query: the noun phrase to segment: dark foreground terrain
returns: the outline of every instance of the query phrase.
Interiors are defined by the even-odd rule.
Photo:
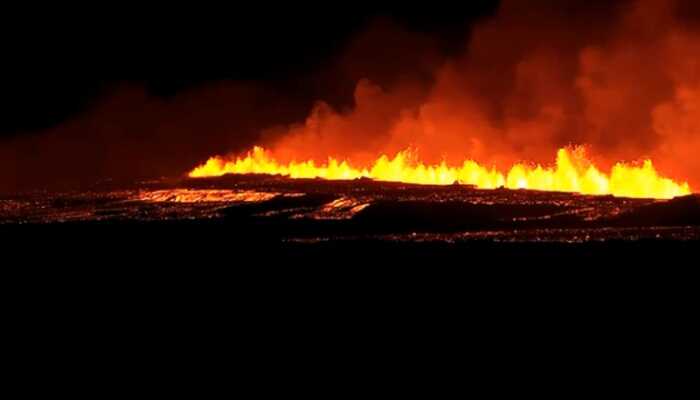
[[[340,249],[430,251],[482,251],[495,254],[532,253],[547,255],[573,251],[588,255],[614,251],[631,253],[662,251],[693,253],[700,236],[700,197],[694,196],[663,201],[584,196],[571,194],[502,190],[478,190],[464,186],[433,187],[366,181],[334,182],[315,180],[295,180],[263,176],[231,176],[222,178],[193,180],[166,180],[133,185],[101,184],[89,191],[37,192],[0,197],[0,230],[8,247],[13,240],[48,241],[75,239],[73,246],[90,241],[92,247],[137,247],[158,239],[168,240],[169,249],[195,248],[224,251],[228,249],[245,250],[262,247],[269,249],[336,253]],[[359,254],[349,251],[351,257]]]
[[[477,331],[504,344],[523,337],[534,326],[553,326],[542,339],[565,338],[564,332],[580,332],[586,340],[571,342],[577,347],[637,317],[643,324],[633,334],[669,328],[676,321],[692,324],[692,311],[697,303],[700,198],[688,197],[668,201],[636,200],[508,190],[482,191],[463,186],[429,187],[360,181],[350,182],[302,181],[250,176],[196,181],[165,181],[126,185],[100,185],[90,191],[12,195],[0,199],[0,275],[9,308],[22,316],[20,327],[47,320],[49,324],[22,334],[31,337],[59,329],[72,311],[81,310],[77,319],[90,337],[96,320],[106,319],[104,330],[122,335],[112,320],[136,320],[139,327],[159,324],[165,317],[177,322],[168,332],[191,332],[204,326],[241,346],[255,340],[281,344],[300,329],[313,327],[312,341],[335,331],[348,333],[351,337],[372,336],[378,327],[408,321],[400,332],[422,332],[440,327],[440,332],[451,332],[477,348],[481,342],[467,336]],[[364,333],[351,330],[359,320],[369,329]],[[604,326],[599,332],[588,328],[591,319]],[[183,315],[195,321],[183,325]]]

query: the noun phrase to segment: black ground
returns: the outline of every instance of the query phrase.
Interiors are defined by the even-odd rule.
[[[475,357],[496,365],[506,356],[522,357],[518,369],[529,370],[533,360],[543,361],[543,348],[575,363],[592,362],[595,368],[619,379],[618,364],[601,363],[602,358],[615,354],[644,371],[650,363],[682,377],[684,368],[662,355],[686,353],[694,344],[694,310],[697,304],[698,198],[692,197],[663,202],[510,191],[478,191],[463,187],[431,188],[369,182],[318,182],[251,177],[189,182],[158,182],[59,194],[35,193],[5,198],[0,233],[5,320],[13,343],[31,342],[22,355],[53,354],[60,360],[76,357],[72,349],[110,348],[109,359],[128,363],[147,354],[172,367],[196,353],[183,354],[184,347],[219,358],[214,365],[208,356],[193,362],[208,375],[224,373],[219,364],[244,363],[244,371],[270,364],[265,360],[287,358],[286,370],[298,370],[297,363],[309,359],[309,348],[336,361],[352,360],[366,372],[368,360],[389,350],[395,362],[415,357],[418,346],[458,359],[449,364],[433,361],[456,374],[451,365]],[[175,187],[215,191],[216,196],[231,195],[220,190],[288,193],[266,201],[251,203],[180,203],[166,200]],[[353,214],[345,206],[325,208],[339,198],[350,198],[371,204]],[[152,376],[149,365],[129,365],[129,370]],[[662,353],[650,354],[651,346],[663,347]]]

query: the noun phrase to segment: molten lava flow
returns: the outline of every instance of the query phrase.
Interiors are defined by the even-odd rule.
[[[215,156],[192,171],[189,176],[193,178],[219,176],[227,174],[267,174],[288,176],[292,178],[320,178],[332,180],[348,180],[360,178],[369,178],[381,181],[400,182],[416,184],[447,185],[457,183],[471,185],[481,189],[493,189],[503,187],[511,189],[526,189],[546,191],[572,192],[591,195],[611,195],[622,197],[667,199],[692,193],[687,183],[679,183],[659,175],[650,160],[645,160],[641,166],[622,163],[615,164],[610,173],[602,172],[586,158],[583,148],[563,148],[558,151],[555,167],[534,166],[521,163],[514,165],[506,175],[494,168],[490,169],[468,159],[460,166],[449,166],[444,162],[438,165],[427,165],[415,160],[409,151],[400,152],[392,159],[385,155],[378,158],[370,168],[356,168],[347,162],[330,158],[326,164],[317,166],[313,161],[282,163],[275,160],[270,153],[260,147],[256,147],[244,157],[228,160]]]
[[[267,193],[252,191],[213,190],[174,189],[169,190],[141,191],[135,198],[135,200],[151,202],[197,203],[237,202],[261,202],[269,200],[279,195],[276,193]]]

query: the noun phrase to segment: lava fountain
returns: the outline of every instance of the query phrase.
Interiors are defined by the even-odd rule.
[[[421,70],[419,62],[401,64],[393,81],[369,68],[358,71],[355,92],[343,102],[319,99],[305,120],[272,127],[245,144],[263,144],[244,154],[212,158],[188,173],[192,178],[239,174],[271,174],[299,178],[318,178],[334,180],[372,179],[382,181],[437,185],[465,184],[482,189],[524,189],[634,198],[668,199],[693,193],[689,183],[700,186],[700,62],[700,29],[691,29],[679,16],[683,10],[677,1],[634,1],[610,13],[607,30],[592,29],[583,14],[576,22],[563,17],[572,15],[568,4],[561,9],[548,3],[543,10],[523,1],[503,1],[495,17],[475,26],[463,50]],[[350,53],[343,59],[351,71],[355,60],[365,60],[363,53]],[[551,24],[540,24],[540,13],[552,13]],[[392,47],[389,40],[379,54]],[[371,41],[366,46],[379,46]]]
[[[402,151],[394,156],[380,155],[372,165],[356,166],[347,161],[329,157],[327,162],[318,165],[312,160],[283,163],[276,160],[272,154],[261,147],[255,147],[244,156],[229,158],[213,157],[189,173],[190,178],[214,177],[229,174],[266,174],[287,176],[291,178],[319,178],[331,180],[349,180],[361,178],[368,178],[380,181],[435,185],[450,185],[455,183],[474,186],[480,189],[506,188],[579,193],[589,195],[612,195],[618,197],[666,199],[691,194],[689,183],[676,181],[658,174],[651,160],[631,164],[619,162],[608,172],[603,172],[589,160],[583,147],[562,148],[558,151],[554,166],[544,166],[518,162],[506,172],[484,166],[472,160],[466,160],[460,165],[449,165],[445,162],[434,165],[427,165],[416,158],[413,151]]]

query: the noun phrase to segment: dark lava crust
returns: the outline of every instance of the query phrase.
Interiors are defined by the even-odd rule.
[[[666,201],[511,190],[479,190],[466,186],[424,186],[379,182],[364,179],[352,181],[296,180],[266,176],[229,176],[211,179],[166,180],[128,185],[98,185],[90,190],[57,193],[38,192],[0,197],[0,229],[7,230],[16,227],[104,226],[185,228],[190,232],[215,228],[229,237],[251,241],[270,241],[293,245],[343,243],[571,243],[662,241],[694,241],[700,238],[700,198],[696,195]]]

